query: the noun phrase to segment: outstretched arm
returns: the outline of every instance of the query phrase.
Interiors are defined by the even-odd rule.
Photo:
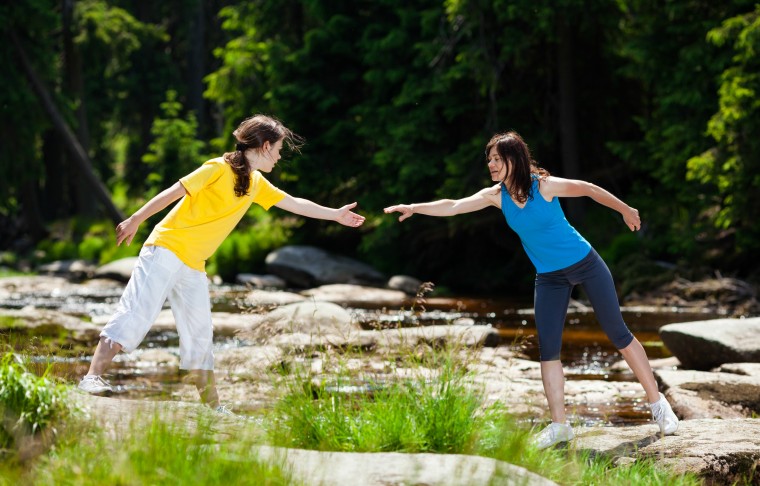
[[[639,230],[641,225],[640,217],[637,209],[631,207],[615,196],[606,190],[591,183],[581,180],[567,179],[551,176],[541,182],[541,187],[540,191],[543,196],[549,200],[553,197],[573,197],[588,196],[598,203],[617,211],[622,215],[625,223],[631,231]]]
[[[325,207],[306,199],[293,197],[286,194],[285,198],[274,206],[296,214],[312,218],[334,221],[346,226],[353,227],[361,226],[365,220],[365,217],[350,211],[358,204],[355,202],[336,209]]]
[[[449,199],[445,199],[423,203],[404,204],[389,206],[384,209],[385,213],[397,212],[401,214],[398,221],[403,221],[415,214],[421,214],[431,216],[444,217],[477,211],[489,206],[499,206],[500,202],[498,198],[498,186],[483,189],[477,193],[465,198],[455,200]]]
[[[174,185],[158,194],[150,200],[131,216],[117,225],[116,230],[117,246],[126,241],[127,245],[130,245],[141,223],[153,215],[167,207],[169,205],[187,194],[185,189],[180,182],[176,182]]]

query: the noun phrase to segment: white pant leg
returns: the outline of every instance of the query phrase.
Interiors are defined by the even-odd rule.
[[[175,318],[180,344],[180,369],[191,370],[214,370],[213,341],[213,329],[211,315],[211,306],[206,273],[184,266],[180,277],[170,291],[168,297],[173,314]]]
[[[121,297],[115,313],[100,333],[101,336],[122,346],[124,352],[131,352],[141,343],[160,312],[171,288],[179,276],[179,272],[184,264],[170,251],[164,248],[153,246],[143,247],[130,279]]]

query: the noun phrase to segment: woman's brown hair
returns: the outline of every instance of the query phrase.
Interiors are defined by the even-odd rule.
[[[250,186],[250,178],[251,168],[243,153],[249,149],[259,149],[263,147],[264,143],[269,142],[272,146],[281,139],[292,150],[298,152],[304,142],[303,138],[291,131],[278,120],[270,116],[258,114],[243,120],[233,133],[237,143],[235,152],[225,152],[223,158],[231,167],[235,175],[234,191],[236,196],[241,197],[248,194]]]
[[[512,198],[522,204],[533,198],[532,181],[534,174],[543,179],[550,175],[548,171],[539,167],[531,155],[529,148],[520,135],[513,131],[497,134],[492,137],[486,148],[486,158],[495,146],[497,151],[504,164],[511,164],[511,170],[507,167],[507,174],[503,182]]]

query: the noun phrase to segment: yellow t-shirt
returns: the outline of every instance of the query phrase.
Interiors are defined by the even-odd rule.
[[[241,197],[236,196],[234,192],[234,173],[229,165],[220,157],[208,161],[191,173],[179,180],[188,193],[172,209],[163,220],[156,225],[145,244],[159,246],[172,250],[187,266],[200,271],[205,271],[205,261],[212,255],[243,217],[254,201],[267,210],[285,197],[285,193],[274,186],[257,171],[251,171],[251,182],[248,195]]]

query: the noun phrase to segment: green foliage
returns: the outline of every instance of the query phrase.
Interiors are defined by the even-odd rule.
[[[641,210],[645,226],[640,251],[663,261],[706,263],[726,271],[750,273],[758,268],[751,255],[758,249],[758,142],[757,9],[755,1],[564,0],[542,4],[527,0],[425,0],[412,5],[396,0],[373,2],[296,1],[222,2],[116,2],[85,0],[74,2],[73,19],[65,23],[61,4],[50,0],[31,0],[0,5],[0,28],[9,46],[0,55],[5,71],[0,86],[0,210],[1,246],[18,245],[26,228],[6,232],[14,223],[51,222],[90,210],[81,196],[81,181],[29,85],[7,33],[15,31],[64,118],[83,143],[100,177],[108,184],[119,207],[129,211],[197,166],[208,150],[218,154],[231,148],[233,128],[244,118],[258,111],[275,115],[308,140],[301,156],[284,158],[272,180],[288,192],[334,207],[357,199],[364,214],[376,214],[392,203],[467,196],[491,183],[483,163],[483,146],[492,132],[516,129],[530,142],[535,158],[555,175],[572,177],[563,145],[568,130],[561,109],[574,102],[580,177],[599,184]],[[386,216],[371,217],[360,230],[306,221],[302,233],[305,242],[359,256],[389,273],[411,273],[463,291],[491,292],[530,288],[523,250],[497,213],[489,210],[446,220],[417,217],[401,225]],[[86,242],[47,244],[43,249],[55,258],[79,254],[103,260],[132,251],[110,245],[110,237],[94,236]],[[617,225],[601,225],[590,216],[572,222],[606,248],[624,229]],[[239,238],[221,250],[220,266],[227,275],[250,242]],[[206,108],[194,91],[205,81]],[[572,101],[560,86],[570,86]]]
[[[708,186],[693,177],[687,178],[687,161],[697,154],[704,153],[711,145],[705,128],[718,103],[718,80],[730,61],[731,53],[708,41],[708,33],[720,25],[723,20],[745,10],[753,1],[715,2],[700,0],[685,0],[663,3],[644,0],[619,2],[624,13],[621,25],[624,35],[618,51],[628,62],[620,71],[641,87],[637,111],[630,113],[641,129],[640,139],[631,143],[611,143],[611,148],[628,163],[636,180],[634,205],[645,215],[646,230],[654,243],[653,253],[672,259],[682,256],[694,261],[705,248],[693,243],[703,238],[707,223],[704,213],[715,204],[715,196]]]
[[[351,394],[338,390],[351,386],[352,380],[349,375],[341,375],[335,383],[315,388],[307,381],[303,386],[297,381],[286,396],[275,405],[276,426],[272,431],[273,440],[280,445],[313,449],[343,451],[384,451],[466,453],[471,451],[471,443],[478,426],[477,411],[481,400],[478,393],[468,388],[468,379],[461,368],[456,368],[451,359],[444,358],[440,368],[432,379],[426,380],[424,376],[406,381],[367,383],[372,392]]]
[[[734,232],[736,252],[750,255],[760,249],[760,230],[755,223],[760,216],[760,142],[757,136],[760,131],[760,60],[760,6],[755,6],[755,11],[725,20],[722,25],[711,30],[708,34],[708,40],[717,47],[730,46],[733,55],[730,63],[720,76],[719,97],[719,111],[712,116],[707,125],[707,132],[716,145],[688,160],[687,179],[697,181],[712,188],[711,197],[706,202],[716,209],[705,208],[709,220],[716,229]]]
[[[148,197],[151,197],[172,184],[196,168],[202,160],[202,152],[205,144],[195,138],[197,130],[197,122],[194,113],[188,113],[185,118],[181,118],[182,106],[178,100],[176,91],[170,90],[166,92],[166,100],[161,104],[162,116],[154,120],[151,132],[155,138],[149,147],[149,152],[142,157],[143,162],[150,167],[147,183],[149,188]]]
[[[259,206],[252,206],[248,213],[249,218],[255,221],[251,226],[239,228],[229,235],[207,263],[207,273],[219,275],[226,281],[234,281],[235,276],[239,273],[263,272],[265,258],[268,253],[287,244],[292,235],[292,230],[300,224],[293,220],[285,219],[279,220]]]
[[[0,418],[2,422],[0,426],[0,449],[8,449],[18,445],[18,440],[24,437],[38,433],[53,426],[55,422],[67,416],[67,407],[64,401],[65,393],[63,386],[56,384],[44,375],[38,376],[27,371],[17,355],[7,352],[0,360]]]
[[[72,424],[67,438],[49,455],[38,463],[25,479],[31,484],[46,485],[68,484],[87,485],[120,484],[150,485],[154,484],[237,485],[257,484],[270,486],[298,484],[279,464],[260,461],[252,450],[255,445],[255,434],[243,423],[233,439],[217,441],[210,418],[201,418],[193,429],[189,430],[185,419],[175,422],[158,416],[152,419],[142,417],[129,435],[115,442],[111,435],[94,427],[92,423]]]

